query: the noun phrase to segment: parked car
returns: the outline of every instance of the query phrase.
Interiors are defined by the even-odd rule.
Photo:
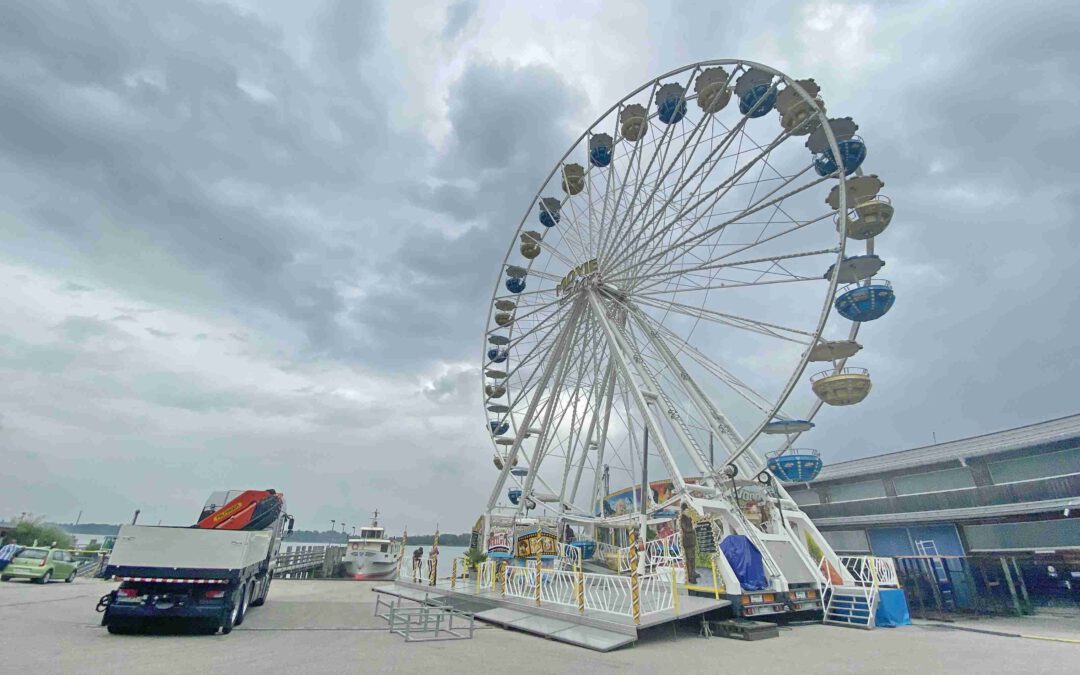
[[[14,578],[25,578],[44,584],[48,583],[54,579],[62,579],[68,583],[74,582],[77,572],[77,564],[73,557],[64,550],[39,547],[27,547],[20,552],[0,574],[0,581],[7,581]]]

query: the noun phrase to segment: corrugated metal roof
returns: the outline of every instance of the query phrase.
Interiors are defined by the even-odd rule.
[[[1002,452],[1076,437],[1080,437],[1080,414],[974,437],[832,464],[827,464],[812,485],[821,482],[931,465],[944,462]]]

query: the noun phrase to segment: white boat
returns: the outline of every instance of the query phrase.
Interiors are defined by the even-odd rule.
[[[377,524],[378,512],[376,509],[370,526],[361,528],[358,536],[349,537],[344,559],[346,575],[358,580],[374,580],[391,579],[396,576],[401,550],[400,543],[395,543],[385,537],[385,530]]]

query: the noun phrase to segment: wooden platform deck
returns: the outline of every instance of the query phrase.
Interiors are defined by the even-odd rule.
[[[642,615],[640,624],[634,624],[632,618],[612,613],[590,610],[581,613],[575,608],[554,604],[537,607],[534,602],[519,598],[503,596],[497,591],[477,587],[472,580],[459,580],[452,589],[448,580],[442,580],[435,586],[398,580],[391,584],[374,588],[375,592],[381,593],[420,603],[444,604],[460,610],[474,613],[476,618],[485,622],[600,651],[609,651],[636,641],[642,631],[685,618],[731,606],[729,601],[680,594],[678,611],[670,610]]]

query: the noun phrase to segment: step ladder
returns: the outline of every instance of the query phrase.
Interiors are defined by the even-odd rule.
[[[875,625],[874,618],[877,605],[877,594],[876,589],[854,586],[832,586],[826,601],[823,622],[825,623],[865,629],[872,629]]]

